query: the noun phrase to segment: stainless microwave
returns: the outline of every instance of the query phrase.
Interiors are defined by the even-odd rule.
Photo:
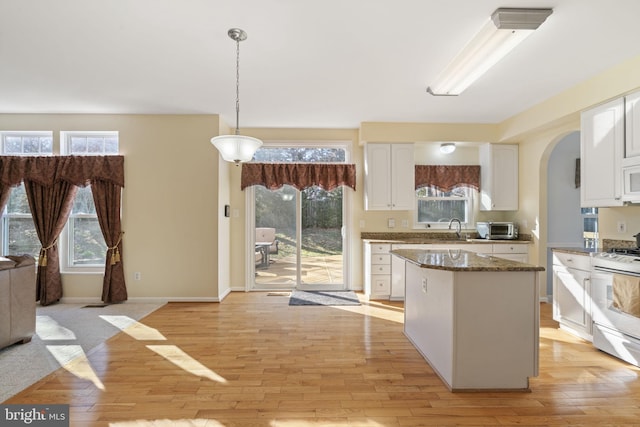
[[[494,222],[491,221],[487,222],[477,222],[476,226],[479,237],[483,239],[500,240],[514,240],[518,238],[518,230],[517,225],[513,222]]]

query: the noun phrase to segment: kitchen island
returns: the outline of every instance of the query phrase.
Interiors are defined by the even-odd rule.
[[[391,254],[404,260],[406,265],[404,333],[452,391],[529,391],[529,377],[538,375],[539,315],[538,273],[545,268],[463,250],[430,250],[392,249]]]

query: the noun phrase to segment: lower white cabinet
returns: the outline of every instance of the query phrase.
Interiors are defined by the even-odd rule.
[[[591,260],[589,256],[563,252],[553,251],[553,318],[559,323],[561,328],[584,339],[592,341],[592,330],[590,284]]]
[[[364,287],[364,293],[366,298],[371,299],[389,299],[391,290],[391,256],[389,252],[391,248],[391,244],[387,243],[380,243],[364,242],[364,262],[365,266]]]
[[[503,243],[505,244],[493,244],[493,248],[492,255],[498,257],[506,259],[520,262],[524,263],[528,263],[528,252],[529,250],[528,245],[523,244]]]
[[[538,375],[539,327],[538,271],[453,271],[420,267],[410,262],[406,262],[407,273],[404,333],[452,391],[505,390],[525,390],[529,388],[529,378]]]

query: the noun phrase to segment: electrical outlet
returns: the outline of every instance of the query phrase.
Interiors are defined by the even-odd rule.
[[[618,221],[617,224],[617,229],[618,233],[625,233],[627,229],[625,221]]]
[[[366,220],[362,219],[359,222],[359,227],[361,228],[365,228],[365,221]]]
[[[422,289],[423,293],[427,294],[427,278],[422,278]]]
[[[401,223],[402,228],[408,228],[408,220],[404,219],[403,219]]]
[[[135,272],[134,275],[134,280],[139,281],[141,280],[141,273],[139,272]]]
[[[388,221],[388,228],[395,228],[395,219],[393,218],[389,218]]]

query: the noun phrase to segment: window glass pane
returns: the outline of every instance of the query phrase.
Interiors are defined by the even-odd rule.
[[[40,153],[53,153],[53,141],[52,137],[40,137],[41,149]]]
[[[7,238],[8,246],[8,254],[15,255],[29,254],[37,258],[41,247],[32,218],[22,218],[6,217],[8,234]]]
[[[73,253],[71,263],[73,265],[103,265],[105,261],[106,251],[107,248],[103,238],[97,218],[73,218]]]
[[[471,203],[473,196],[473,189],[466,187],[457,187],[449,191],[443,191],[435,187],[424,187],[416,190],[417,202],[417,223],[442,223],[447,222],[452,218],[459,218],[463,223],[470,222],[470,213]]]
[[[346,161],[346,153],[344,149],[340,148],[295,147],[265,147],[259,149],[254,156],[253,160],[259,162],[280,162],[284,163],[291,162],[331,162],[342,163]]]
[[[96,211],[91,191],[90,186],[86,186],[88,187],[79,188],[77,192],[74,200],[74,204],[72,208],[72,215],[85,214],[96,215]]]
[[[466,213],[466,200],[462,199],[458,200],[454,199],[442,200],[432,200],[418,200],[418,222],[447,222],[452,218],[458,218],[463,222],[467,222]]]
[[[22,138],[18,136],[6,136],[4,143],[4,153],[9,154],[17,154],[22,152]]]
[[[118,137],[107,137],[105,138],[104,139],[104,154],[118,154],[119,150],[118,143]]]
[[[19,187],[12,188],[10,196],[7,205],[7,214],[25,214],[30,215],[31,213],[26,194],[25,189],[22,183]]]
[[[102,154],[104,151],[103,147],[103,143],[104,139],[101,137],[88,137],[87,140],[87,152],[90,154]]]
[[[38,137],[24,137],[23,140],[23,152],[26,154],[39,154],[40,152],[40,138]]]
[[[70,148],[71,154],[77,154],[86,153],[87,151],[87,142],[85,137],[81,137],[73,136],[70,139],[70,143],[71,147]]]

